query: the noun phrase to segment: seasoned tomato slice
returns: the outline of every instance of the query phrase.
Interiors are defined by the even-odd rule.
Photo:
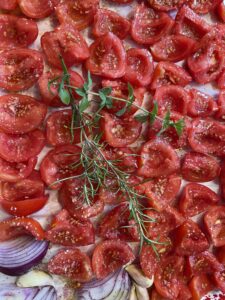
[[[183,35],[175,34],[177,35],[171,35],[167,36],[158,42],[153,45],[150,49],[154,59],[157,61],[162,61],[177,62],[182,60],[188,57],[193,50],[193,49],[195,45],[196,44],[194,40],[190,38]]]
[[[152,81],[150,86],[152,90],[154,90],[162,86],[177,85],[184,87],[192,81],[192,77],[181,67],[171,62],[159,62],[156,67],[153,73]]]
[[[214,279],[214,281],[217,287],[220,290],[224,293],[225,293],[225,270],[223,270],[219,272],[215,272],[213,277]]]
[[[6,0],[0,0],[0,9],[9,10],[14,10],[17,6],[17,0],[10,0],[4,1]]]
[[[187,0],[187,3],[193,11],[194,10],[196,13],[201,14],[206,14],[214,9],[218,4],[222,2],[222,0],[203,0],[205,1],[199,0]]]
[[[225,154],[225,125],[222,123],[213,120],[213,119],[207,118],[209,119],[196,119],[192,124],[192,128],[189,133],[188,139],[191,147],[194,151],[199,152],[205,154],[209,154],[219,156],[224,156]]]
[[[201,229],[200,228],[198,224],[190,220],[185,222],[181,225],[181,226],[177,228],[174,234],[175,241],[175,252],[179,255],[192,255],[200,253],[208,249],[209,247],[209,243],[205,235]]]
[[[175,172],[180,169],[180,164],[179,159],[174,149],[170,145],[165,142],[156,139],[148,142],[143,145],[141,151],[139,161],[139,165],[138,174],[141,176],[155,178],[153,177],[167,176]]]
[[[47,112],[47,108],[44,104],[29,96],[16,94],[9,94],[0,97],[0,129],[4,132],[10,134],[21,134],[29,132],[35,129],[42,124]]]
[[[150,53],[150,52],[145,49],[130,48],[127,52],[126,69],[125,75],[124,76],[124,80],[125,80],[136,86],[146,86],[150,84],[152,78],[153,68],[154,68],[153,63],[152,57]]]
[[[131,29],[131,35],[134,41],[140,44],[151,45],[158,41],[169,33],[174,25],[174,21],[165,13],[161,12],[157,12],[153,9],[144,5],[144,3],[137,6],[134,12]]]
[[[203,296],[204,296],[214,289],[215,287],[208,275],[204,274],[198,276],[194,276],[189,284],[189,287],[191,291],[193,300],[201,300]]]
[[[89,59],[87,59],[86,63],[86,67],[92,74],[114,79],[122,77],[125,73],[126,67],[126,53],[123,45],[121,40],[117,36],[110,32],[109,32],[92,43],[90,47],[90,55]]]
[[[97,12],[94,17],[94,22],[92,31],[93,35],[97,38],[102,36],[109,32],[111,32],[118,36],[120,39],[124,39],[127,35],[129,33],[130,27],[130,22],[125,18],[113,11],[105,9],[98,9]]]
[[[51,243],[66,246],[83,246],[93,244],[95,240],[94,229],[93,225],[91,221],[82,219],[82,220],[71,217],[67,211],[63,209],[55,216],[49,228],[46,232],[46,239],[50,241]]]
[[[148,0],[149,3],[151,7],[157,10],[164,11],[168,11],[176,9],[180,6],[186,1],[184,0],[152,0]]]
[[[53,31],[44,33],[41,38],[41,45],[49,64],[57,68],[62,69],[62,63],[60,57],[61,56],[68,68],[72,65],[77,64],[86,60],[89,56],[89,51],[88,46],[86,42],[81,33],[77,30],[70,24],[64,23],[58,27]]]
[[[0,17],[0,39],[1,43],[0,47],[3,48],[7,48],[26,47],[33,43],[36,39],[38,35],[38,28],[36,23],[32,20],[11,15],[1,14]]]
[[[84,1],[80,0],[76,0],[76,2],[73,0],[62,1],[59,5],[58,4],[55,11],[56,11],[57,18],[59,19],[60,23],[69,23],[74,27],[79,30],[81,30],[87,27],[93,22],[94,16],[98,7],[99,1],[100,0],[88,0]]]
[[[62,275],[78,282],[86,282],[90,281],[93,277],[93,273],[91,265],[91,261],[89,257],[84,253],[79,250],[79,249],[74,248],[72,249],[61,250],[49,261],[48,266],[48,271],[53,274],[60,275]]]
[[[218,161],[214,158],[213,157],[195,152],[190,152],[186,154],[185,154],[181,169],[182,175],[183,178],[188,181],[195,182],[205,182],[213,180],[217,177],[219,176],[220,170],[220,166]]]
[[[18,91],[25,90],[31,87],[36,83],[43,72],[43,59],[42,54],[38,51],[29,49],[19,48],[11,49],[5,50],[1,52],[0,61],[0,87],[9,91]]]
[[[220,119],[225,120],[225,90],[221,90],[219,94],[219,97],[217,102],[218,106],[218,111],[216,115],[216,118]]]
[[[18,3],[21,10],[23,14],[31,18],[38,19],[44,18],[47,17],[53,13],[54,9],[53,1],[51,0],[18,0]]]
[[[135,255],[133,254],[132,250],[128,244],[124,242],[117,240],[113,240],[115,241],[104,241],[100,243],[95,247],[92,258],[92,262],[93,270],[95,274],[98,279],[104,278],[111,273],[130,262],[131,262],[135,259]]]

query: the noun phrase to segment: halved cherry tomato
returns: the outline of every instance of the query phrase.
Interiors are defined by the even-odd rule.
[[[202,274],[203,275],[195,276],[194,276],[189,284],[189,287],[191,291],[193,300],[201,300],[203,296],[204,296],[214,289],[215,286],[214,285],[208,275]]]
[[[104,111],[104,112],[100,113],[102,114],[101,122],[101,126],[103,133],[103,138],[110,146],[119,148],[121,147],[125,147],[135,142],[138,138],[141,132],[142,127],[141,123],[137,121],[133,118],[131,117],[124,119],[120,119],[115,116]]]
[[[94,22],[92,30],[93,35],[97,38],[105,35],[106,33],[111,32],[118,36],[120,39],[124,39],[127,35],[129,33],[130,27],[130,22],[125,18],[113,11],[105,9],[98,9],[94,17]]]
[[[4,241],[12,239],[19,236],[26,235],[30,235],[34,236],[37,240],[43,240],[45,237],[45,233],[39,222],[31,218],[23,217],[13,217],[15,218],[10,218],[0,222],[0,233],[1,231],[0,237],[0,241]]]
[[[55,11],[56,11],[57,18],[59,19],[60,23],[69,23],[74,27],[79,30],[81,30],[87,27],[93,22],[94,16],[98,7],[99,3],[99,0],[88,0],[84,1],[80,0],[76,0],[76,3],[74,3],[74,0],[66,0],[68,1],[64,1],[58,5],[57,6]]]
[[[187,115],[187,107],[190,100],[190,97],[187,91],[183,88],[179,86],[173,85],[169,85],[171,86],[162,86],[157,89],[154,95],[154,100],[158,103],[159,111],[161,112],[165,112],[169,110],[173,112],[177,112],[183,115]]]
[[[142,4],[138,5],[135,10],[131,28],[131,35],[134,41],[140,44],[144,44],[149,45],[153,44],[161,39],[169,33],[174,25],[174,21],[165,13],[161,12],[157,12],[151,8],[145,6],[143,2]]]
[[[79,282],[86,282],[90,281],[93,277],[93,275],[90,258],[84,253],[79,250],[79,249],[74,248],[72,249],[60,250],[48,263],[48,271],[53,274],[66,276],[66,277]]]
[[[156,67],[153,73],[153,77],[150,88],[154,90],[162,86],[174,85],[178,85],[183,87],[185,86],[192,81],[192,77],[181,67],[171,62],[159,62]]]
[[[75,64],[85,61],[89,56],[89,51],[88,46],[85,40],[79,31],[74,28],[71,24],[65,23],[58,27],[53,31],[44,33],[41,38],[41,45],[49,64],[57,68],[62,69],[62,63],[60,59],[60,55],[62,57],[67,67],[69,67]]]
[[[92,258],[92,266],[95,274],[98,279],[104,278],[111,273],[115,271],[119,268],[125,265],[129,262],[131,262],[135,259],[135,255],[133,254],[132,250],[129,245],[124,242],[116,240],[112,240],[114,241],[104,241],[100,243],[95,247]]]
[[[208,249],[209,247],[209,243],[205,235],[198,225],[198,224],[190,220],[184,222],[181,226],[177,228],[174,234],[175,252],[179,255],[192,255],[200,253]]]
[[[38,28],[36,23],[32,20],[11,15],[1,14],[0,17],[0,39],[1,43],[0,47],[3,48],[7,48],[26,47],[33,43],[36,39],[38,35]]]
[[[45,137],[42,131],[38,130],[34,130],[34,131],[24,134],[18,135],[7,134],[3,132],[0,132],[0,156],[4,159],[10,162],[23,162],[39,154],[43,148],[45,144]]]
[[[6,133],[11,134],[21,134],[26,133],[32,131],[42,124],[47,112],[47,107],[42,103],[31,97],[26,95],[13,94],[9,94],[0,97],[0,129]]]
[[[219,288],[224,294],[225,292],[225,270],[224,270],[220,272],[215,272],[213,277],[214,279],[214,281],[218,289]]]
[[[56,189],[61,188],[62,184],[61,180],[79,173],[81,172],[81,167],[75,165],[79,164],[80,158],[80,154],[81,148],[77,146],[73,145],[66,145],[62,146],[59,146],[52,150],[48,152],[46,156],[42,160],[40,167],[41,176],[44,182],[52,189]]]
[[[141,176],[153,178],[163,176],[167,176],[179,170],[180,164],[179,159],[174,149],[170,145],[163,141],[157,139],[148,142],[143,145],[141,151],[139,161],[139,165],[138,174]]]
[[[124,80],[125,80],[136,86],[146,86],[150,84],[152,78],[153,68],[154,68],[153,63],[152,57],[150,53],[150,52],[145,49],[130,48],[127,52],[126,69],[125,75],[124,76]]]
[[[221,189],[223,197],[225,198],[225,160],[222,164],[220,178]]]
[[[188,107],[187,114],[191,117],[208,117],[214,115],[215,113],[218,109],[217,104],[213,97],[202,92],[196,89],[191,89],[189,90],[190,96],[190,102],[188,103]]]
[[[188,6],[184,5],[179,11],[177,15],[176,16],[176,21],[174,29],[174,33],[177,34],[181,34],[193,39],[197,40],[201,38],[207,33],[211,30],[212,26],[207,23],[204,18],[201,17],[191,9]]]
[[[193,9],[196,13],[201,14],[206,14],[214,9],[222,0],[203,0],[205,1],[199,0],[187,0],[187,4],[191,7],[189,8]]]
[[[164,11],[168,11],[176,9],[180,6],[186,1],[184,0],[152,0],[148,0],[149,3],[151,7],[157,10]]]
[[[10,0],[4,1],[6,0],[0,0],[0,9],[10,10],[14,10],[17,6],[17,0]]]
[[[207,118],[209,119],[196,119],[192,124],[192,128],[189,132],[189,137],[188,137],[190,145],[194,151],[199,152],[205,154],[210,154],[218,156],[224,156],[225,154],[225,125],[222,123],[212,120],[214,119]]]
[[[181,170],[183,178],[188,181],[195,182],[205,182],[213,180],[217,177],[219,176],[220,170],[220,166],[218,161],[214,158],[213,157],[195,152],[190,152],[185,155],[182,165]]]
[[[154,59],[157,61],[162,61],[177,62],[182,60],[186,58],[190,55],[194,48],[195,44],[196,44],[194,40],[190,38],[183,35],[175,34],[177,35],[169,35],[167,36],[163,39],[153,45],[150,49]]]
[[[91,44],[90,49],[90,56],[86,62],[86,68],[93,74],[105,77],[114,79],[122,77],[125,73],[126,67],[126,53],[123,45],[121,40],[117,36],[110,32],[99,38]]]
[[[18,48],[12,49],[5,50],[1,52],[0,61],[0,87],[9,91],[16,91],[25,90],[31,87],[36,83],[43,72],[43,59],[42,54],[38,51],[29,49]]]
[[[216,115],[216,118],[220,119],[225,120],[225,90],[221,90],[219,94],[219,97],[217,103],[218,107],[218,111]]]
[[[224,23],[225,21],[225,6],[224,2],[220,4],[217,6],[217,14]]]
[[[39,19],[44,18],[52,14],[54,10],[53,2],[50,0],[18,0],[18,3],[21,10],[23,14],[31,18]]]
[[[89,198],[90,204],[87,204],[85,201],[84,189],[83,187],[85,183],[83,179],[73,179],[75,180],[67,181],[65,182],[59,192],[59,201],[61,204],[63,208],[67,209],[72,216],[76,218],[82,218],[87,219],[91,217],[94,217],[98,215],[103,211],[104,207],[104,203],[100,197],[96,196],[95,198]]]
[[[217,206],[209,209],[204,216],[204,223],[208,233],[214,246],[218,247],[223,246],[225,245],[225,206]]]
[[[218,78],[217,83],[219,89],[225,89],[225,70],[223,70],[223,71]]]
[[[50,241],[51,243],[66,246],[83,246],[93,244],[95,240],[94,229],[93,225],[91,221],[82,219],[82,220],[71,217],[67,211],[63,209],[55,216],[49,228],[46,232],[46,239]]]

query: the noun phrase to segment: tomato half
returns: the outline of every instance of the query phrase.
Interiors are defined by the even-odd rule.
[[[194,276],[189,284],[189,287],[191,291],[193,300],[201,300],[203,296],[204,296],[214,289],[215,286],[214,285],[211,281],[208,275],[202,274],[203,275],[195,276]]]
[[[214,158],[213,157],[195,152],[190,152],[185,155],[182,165],[181,170],[183,178],[188,181],[195,182],[205,182],[213,180],[217,177],[219,176],[220,170],[220,166],[218,161]]]
[[[129,262],[131,262],[135,259],[135,255],[133,254],[132,250],[129,245],[124,242],[116,240],[112,241],[104,241],[100,243],[95,247],[92,258],[92,266],[95,274],[98,279],[104,278],[111,273],[115,271]]]
[[[125,60],[126,62],[126,53],[123,45],[121,40],[117,36],[110,32],[99,38],[91,44],[90,48],[90,56],[86,62],[86,68],[93,74],[105,77],[114,79],[122,77],[125,73],[126,67]]]
[[[174,85],[178,85],[183,87],[190,83],[192,81],[192,77],[181,67],[171,62],[159,62],[155,68],[152,79],[150,87],[154,90],[162,86]]]
[[[165,13],[161,12],[157,12],[151,8],[145,6],[143,2],[142,4],[138,5],[137,6],[133,17],[131,29],[131,35],[134,41],[140,44],[151,45],[158,41],[168,34],[171,30],[175,22]]]
[[[79,282],[86,282],[90,281],[93,277],[93,275],[90,258],[84,253],[79,250],[79,249],[74,248],[72,249],[60,250],[48,263],[48,271],[53,274],[66,276],[66,277]]]
[[[217,14],[224,23],[225,21],[225,6],[224,2],[220,4],[217,6]]]
[[[218,78],[217,83],[219,89],[225,89],[225,70],[223,70],[223,71]]]
[[[180,165],[178,156],[173,148],[168,144],[160,140],[155,140],[147,142],[143,145],[141,151],[140,155],[139,162],[138,174],[141,176],[153,178],[163,176],[167,176],[179,170]]]
[[[220,178],[220,182],[222,194],[225,199],[225,162],[222,163]]]
[[[151,7],[157,10],[164,11],[168,11],[176,9],[180,6],[186,1],[184,0],[152,0],[148,0],[149,3]]]
[[[0,129],[6,133],[11,134],[21,134],[29,132],[35,129],[40,125],[41,125],[45,117],[47,112],[47,108],[44,104],[29,96],[17,94],[9,94],[0,97]]]
[[[54,8],[53,4],[51,0],[18,0],[18,3],[21,10],[23,14],[31,18],[38,19],[39,19],[47,17],[53,13],[54,9]]]
[[[58,27],[53,31],[44,33],[41,38],[41,45],[47,59],[48,63],[57,68],[62,69],[62,64],[60,59],[60,55],[62,57],[67,67],[77,64],[84,61],[89,57],[89,53],[88,46],[84,38],[81,33],[77,30],[70,24],[64,23]]]
[[[199,0],[187,0],[187,4],[191,7],[189,8],[193,9],[196,13],[201,14],[206,14],[214,9],[218,4],[222,2],[222,0],[203,0],[205,1]]]
[[[95,236],[93,224],[88,220],[81,220],[71,217],[67,211],[63,209],[56,215],[51,223],[50,228],[46,232],[46,239],[50,241],[51,243],[66,246],[83,246],[93,244],[95,240]]]
[[[113,11],[105,9],[98,9],[94,17],[94,22],[92,30],[93,35],[97,38],[105,35],[106,33],[111,32],[116,35],[121,39],[125,38],[129,32],[130,28],[130,22],[125,18]]]
[[[0,9],[10,10],[14,10],[17,6],[17,0],[10,0],[4,1],[6,0],[0,0]]]
[[[223,246],[225,245],[225,206],[217,206],[209,209],[204,216],[204,223],[208,233],[214,246],[218,247]]]
[[[192,128],[189,133],[188,139],[191,147],[194,151],[199,152],[205,154],[210,154],[218,156],[224,156],[225,154],[225,125],[222,123],[213,120],[213,119],[207,118],[209,119],[196,119],[192,124]]]
[[[215,272],[213,277],[214,279],[214,281],[218,289],[219,288],[224,294],[225,292],[225,270],[224,270],[220,272]]]
[[[216,118],[224,120],[225,118],[225,90],[221,90],[219,94],[219,97],[217,103],[218,107],[218,111],[216,115]]]
[[[225,246],[224,246],[217,248],[216,255],[217,258],[220,263],[224,266],[225,264]]]
[[[162,61],[177,62],[182,60],[186,58],[190,55],[193,50],[195,45],[195,41],[192,39],[183,35],[175,34],[177,35],[169,35],[167,36],[163,39],[153,45],[150,49],[154,59],[157,61]]]
[[[42,54],[38,51],[29,49],[18,48],[12,49],[5,50],[1,52],[0,63],[0,87],[9,91],[18,91],[25,90],[31,87],[36,83],[43,72],[43,59]]]

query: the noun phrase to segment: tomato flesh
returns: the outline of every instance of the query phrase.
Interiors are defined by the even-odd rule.
[[[31,18],[38,19],[39,19],[47,17],[52,14],[54,10],[54,6],[53,5],[52,0],[18,0],[18,3],[22,13]]]
[[[0,9],[8,10],[11,11],[9,10],[14,10],[17,6],[17,0],[10,0],[4,1],[6,0],[0,0]]]

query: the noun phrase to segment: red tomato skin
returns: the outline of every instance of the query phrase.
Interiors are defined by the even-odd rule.
[[[86,60],[86,67],[92,74],[104,77],[111,79],[121,78],[125,74],[126,68],[126,53],[123,45],[121,40],[117,36],[110,32],[109,32],[92,43],[89,49],[90,53],[90,57]],[[106,53],[108,56],[112,56],[113,61],[111,61],[111,65],[107,64],[106,58],[107,60]],[[105,54],[102,56],[102,50]]]
[[[126,71],[124,77],[123,77],[125,81],[129,82],[135,86],[146,86],[150,84],[152,77],[153,69],[154,67],[152,57],[150,53],[150,52],[145,49],[130,48],[127,52],[126,69]]]
[[[215,286],[213,284],[210,279],[206,274],[201,274],[203,275],[195,276],[194,276],[189,284],[189,287],[191,291],[193,300],[201,300],[203,296],[204,296],[214,289]]]
[[[146,6],[142,3],[136,7],[133,18],[131,28],[131,36],[134,41],[140,44],[147,45],[151,45],[158,41],[168,34],[171,30],[175,22],[165,13],[159,12],[154,11],[153,9]]]
[[[54,10],[54,6],[53,5],[52,0],[38,0],[32,1],[22,0],[18,0],[18,3],[21,10],[23,14],[31,18],[36,19],[41,19],[47,17],[52,14]]]
[[[219,97],[217,102],[218,106],[218,112],[216,114],[216,118],[218,119],[225,120],[225,90],[221,90],[219,94]]]
[[[184,87],[192,81],[192,77],[190,76],[188,72],[181,67],[171,62],[165,62],[167,61],[163,62],[159,62],[155,68],[150,86],[152,90],[156,90],[158,88],[162,86],[177,85]]]
[[[9,10],[14,10],[17,6],[17,0],[10,0],[4,1],[6,0],[0,0],[0,9],[8,10],[11,11]]]
[[[46,105],[38,101],[34,98],[26,95],[14,94],[8,94],[0,97],[0,129],[4,132],[8,134],[22,134],[27,133],[32,131],[41,125],[47,113],[47,109]]]
[[[98,9],[94,17],[94,23],[93,25],[92,32],[95,38],[99,38],[99,37],[103,36],[109,32],[111,32],[118,36],[118,38],[123,39],[127,36],[130,30],[130,26],[131,26],[130,22],[125,18],[121,16],[115,12],[107,9]]]
[[[225,198],[225,162],[223,161],[222,163],[220,177],[220,187],[222,194],[223,198]]]
[[[157,10],[162,11],[168,11],[172,10],[177,9],[186,1],[184,0],[177,1],[172,0],[168,1],[154,0],[148,0],[149,3],[151,7]]]
[[[168,144],[160,140],[150,140],[149,142],[145,143],[142,147],[138,164],[139,164],[138,172],[137,173],[141,176],[153,178],[163,176],[168,176],[175,172],[179,170],[180,166],[179,159],[174,149]],[[148,155],[152,157],[147,158]]]
[[[169,35],[167,36],[163,39],[153,45],[150,49],[153,57],[155,61],[162,61],[177,62],[182,60],[188,57],[192,52],[196,43],[194,40],[183,35],[175,34],[177,35]]]
[[[217,14],[224,23],[225,21],[225,4],[223,3],[222,3],[218,5],[217,8]]]
[[[65,63],[68,68],[74,65],[74,64],[78,64],[86,60],[89,56],[89,51],[88,46],[85,40],[79,31],[74,28],[73,26],[68,23],[64,23],[58,27],[53,31],[44,33],[41,38],[41,46],[43,50],[49,64],[58,69],[62,69],[62,64],[59,56],[61,55]]]
[[[108,275],[129,262],[131,262],[135,259],[135,255],[133,254],[132,250],[129,245],[124,242],[118,240],[115,240],[111,241],[105,241],[101,242],[95,247],[92,258],[92,267],[97,279],[101,279],[107,277],[107,274]]]
[[[0,70],[1,74],[0,79],[0,87],[8,91],[16,92],[17,91],[25,90],[33,86],[38,80],[42,74],[44,66],[43,63],[43,58],[42,54],[38,51],[30,49],[17,48],[15,49],[8,49],[1,52],[0,63]]]
[[[216,255],[217,258],[220,263],[224,266],[225,266],[225,246],[224,246],[217,248]]]
[[[218,88],[221,89],[225,89],[225,71],[224,69],[218,78],[217,83]]]
[[[188,0],[187,3],[191,9],[192,9],[198,14],[206,14],[214,9],[218,4],[222,2],[222,0],[210,0],[202,2],[201,0]]]
[[[225,293],[225,272],[224,270],[220,272],[216,272],[213,274],[213,278],[215,283],[218,289],[222,291],[222,293]]]
[[[208,234],[212,242],[212,244],[216,247],[220,247],[225,245],[225,238],[223,234],[223,233],[225,229],[225,221],[224,223],[225,217],[225,206],[220,205],[222,206],[219,206],[213,207],[208,210],[204,216],[204,224]]]
[[[210,156],[200,153],[202,154],[195,152],[189,152],[185,154],[181,168],[182,176],[185,180],[192,182],[207,182],[215,179],[219,176],[220,172],[220,166],[218,161],[214,158]]]

